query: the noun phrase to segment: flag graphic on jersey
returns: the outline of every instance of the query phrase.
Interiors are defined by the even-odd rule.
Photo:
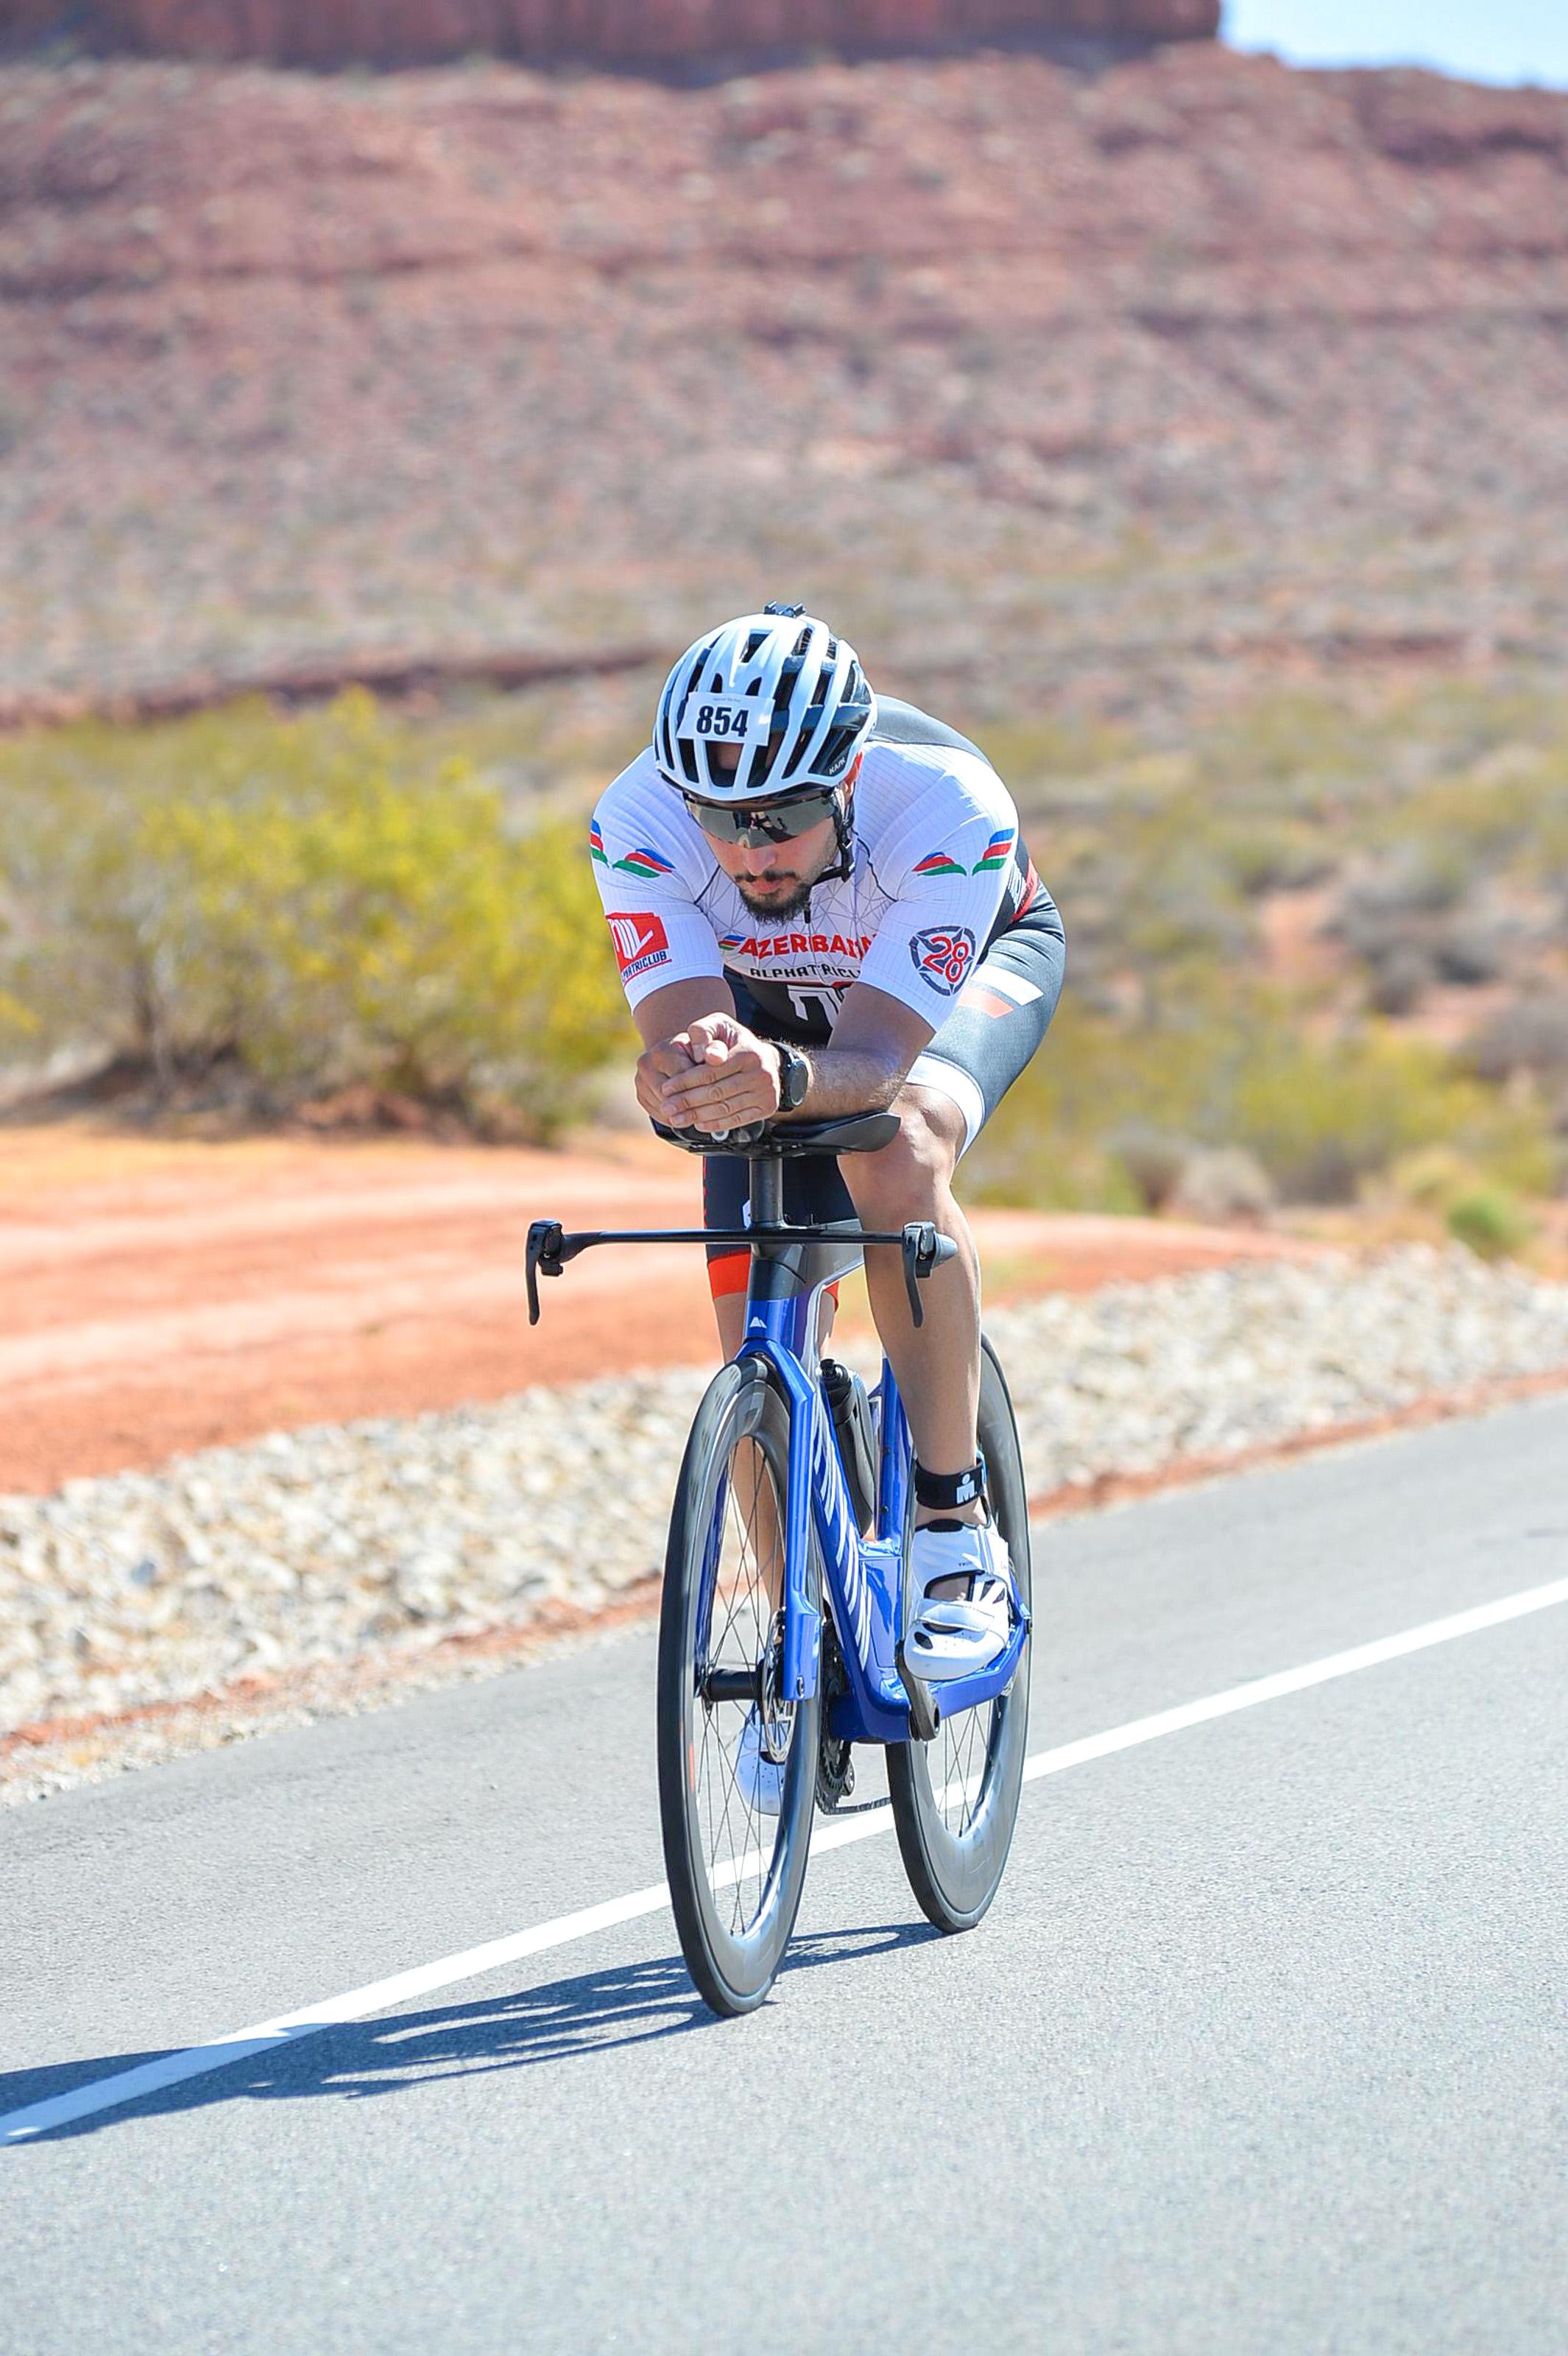
[[[1004,866],[1010,853],[1015,837],[1013,829],[1004,829],[993,833],[985,853],[972,871],[976,873],[997,871]]]
[[[596,818],[591,824],[590,835],[591,861],[597,863],[608,865],[608,861],[599,823]]]
[[[941,877],[964,875],[966,872],[963,865],[955,860],[947,852],[939,850],[929,853],[912,867],[912,873],[921,876]]]
[[[650,848],[642,847],[612,863],[615,868],[642,877],[655,877],[673,873],[673,862]]]

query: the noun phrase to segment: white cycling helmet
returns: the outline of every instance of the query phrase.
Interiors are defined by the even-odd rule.
[[[672,786],[694,800],[721,805],[776,802],[841,787],[875,723],[876,702],[854,649],[796,605],[770,605],[762,614],[739,617],[699,639],[674,666],[661,697],[654,732],[654,752],[661,773]],[[733,770],[714,766],[711,751],[720,745],[739,748]]]

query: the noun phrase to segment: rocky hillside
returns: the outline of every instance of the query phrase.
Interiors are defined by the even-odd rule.
[[[1121,44],[1211,36],[1219,29],[1220,0],[98,0],[90,19],[99,37],[155,54],[314,64],[402,63],[483,52],[541,60],[559,58],[640,64],[805,52],[816,47],[861,52],[939,47],[989,37],[1066,37]],[[61,12],[57,0],[0,0],[0,36],[9,22],[33,34]]]
[[[396,649],[671,647],[708,615],[786,590],[828,607],[890,675],[972,712],[1063,691],[1113,703],[1320,660],[1561,661],[1568,624],[1568,96],[1477,90],[1416,74],[1306,74],[1193,42],[1092,75],[1022,54],[803,67],[696,89],[487,64],[379,79],[315,79],[251,68],[97,62],[0,70],[0,684],[20,696]]]

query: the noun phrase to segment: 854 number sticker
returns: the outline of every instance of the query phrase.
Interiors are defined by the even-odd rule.
[[[751,734],[763,733],[766,719],[771,715],[772,706],[741,700],[693,697],[685,704],[678,733],[682,737],[726,741],[745,741]],[[752,728],[753,721],[760,723],[758,729]]]

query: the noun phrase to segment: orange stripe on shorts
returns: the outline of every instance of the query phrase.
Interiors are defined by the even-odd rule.
[[[709,1258],[708,1266],[710,1292],[715,1300],[735,1294],[744,1294],[748,1287],[751,1254],[747,1249],[736,1249],[715,1254]]]
[[[751,1254],[747,1250],[739,1249],[717,1254],[708,1260],[709,1287],[713,1300],[745,1293],[749,1281]],[[839,1296],[839,1280],[835,1280],[827,1288],[827,1294],[837,1307]]]

